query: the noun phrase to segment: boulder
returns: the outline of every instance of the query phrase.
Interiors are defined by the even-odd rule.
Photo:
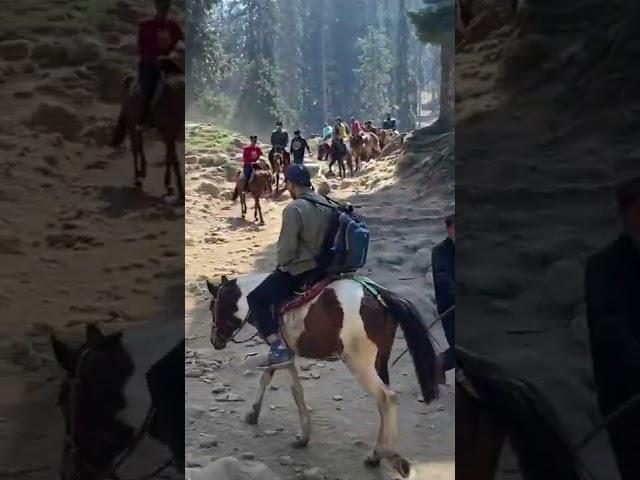
[[[187,480],[283,480],[265,465],[263,463],[252,461],[243,461],[239,460],[234,457],[223,457],[201,469],[187,469]]]

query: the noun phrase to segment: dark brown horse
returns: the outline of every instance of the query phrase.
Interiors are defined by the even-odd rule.
[[[525,480],[553,479],[580,480],[591,478],[582,462],[561,431],[560,423],[553,408],[537,388],[525,380],[512,376],[496,365],[460,347],[456,347],[457,372],[456,377],[456,478],[474,480],[495,480],[500,456],[505,439],[509,439],[517,457],[522,475]]]
[[[279,193],[280,176],[282,173],[284,181],[284,173],[290,165],[290,154],[281,148],[277,147],[274,151],[272,158],[271,166],[273,174],[275,178],[275,182],[276,186],[275,195],[277,196]]]
[[[254,217],[255,221],[260,220],[260,224],[264,226],[264,221],[260,203],[260,199],[263,195],[272,193],[272,177],[270,172],[262,169],[258,164],[254,164],[254,170],[248,185],[248,190],[254,199]],[[245,218],[247,212],[245,180],[243,173],[239,170],[235,188],[232,197],[233,202],[240,196],[241,212],[242,218]]]
[[[388,363],[397,327],[401,327],[411,355],[425,402],[429,403],[439,395],[436,374],[438,367],[437,357],[429,334],[420,314],[411,302],[382,287],[374,286],[380,296],[375,295],[360,282],[349,278],[325,279],[311,289],[315,294],[308,294],[304,301],[297,301],[280,310],[282,317],[282,334],[287,343],[299,357],[322,359],[337,356],[346,364],[361,385],[376,401],[381,417],[381,425],[373,452],[365,461],[368,466],[378,466],[382,459],[388,459],[404,478],[410,475],[410,465],[397,451],[398,436],[396,414],[397,395],[389,387]],[[211,341],[215,349],[224,349],[246,323],[254,324],[254,317],[248,313],[247,295],[266,278],[266,274],[241,276],[232,280],[223,277],[219,286],[207,281],[207,286],[212,296],[210,309],[212,316]],[[311,427],[309,414],[295,364],[288,367],[292,378],[292,392],[301,420],[301,431],[294,445],[302,448],[309,443]],[[257,424],[265,391],[274,376],[274,370],[265,370],[260,381],[260,388],[246,421],[251,424]]]
[[[180,75],[177,67],[171,67],[172,62],[167,62],[164,67],[166,71],[172,71],[171,75],[165,74],[160,82],[157,93],[150,109],[150,116],[153,124],[160,134],[165,145],[165,168],[164,183],[168,197],[174,194],[171,185],[171,175],[173,170],[180,200],[184,200],[185,194],[180,163],[178,158],[176,144],[180,140],[184,138],[185,102],[184,91],[185,85],[184,76]],[[112,141],[112,146],[118,146],[129,136],[134,166],[134,183],[136,187],[142,188],[142,181],[146,176],[146,159],[144,150],[142,129],[139,124],[140,113],[142,104],[140,90],[135,77],[131,75],[126,78],[123,85],[121,110],[116,124]]]

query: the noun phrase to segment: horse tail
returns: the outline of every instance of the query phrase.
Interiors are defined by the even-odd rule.
[[[584,465],[574,453],[570,447],[560,428],[561,423],[558,418],[553,407],[539,390],[533,385],[504,371],[501,367],[460,347],[455,347],[456,363],[477,394],[483,408],[494,418],[500,418],[509,435],[511,444],[517,456],[523,475],[528,478],[561,478],[569,480],[578,480],[585,477],[578,472],[584,472]]]
[[[232,196],[232,201],[236,201],[240,194],[240,190],[238,186],[238,181],[241,175],[241,172],[238,172],[237,176],[236,183]]]
[[[126,121],[125,119],[124,108],[121,108],[121,110],[114,128],[111,144],[114,148],[120,146],[126,137],[127,131]]]
[[[375,286],[389,310],[399,323],[412,358],[425,403],[429,403],[438,397],[438,372],[439,364],[432,340],[420,313],[412,302],[382,287]]]

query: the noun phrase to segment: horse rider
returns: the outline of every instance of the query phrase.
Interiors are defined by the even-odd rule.
[[[355,117],[351,117],[351,135],[355,136],[362,132],[362,128],[360,122]]]
[[[249,182],[253,173],[253,166],[259,159],[263,154],[263,153],[259,146],[257,146],[257,135],[250,135],[250,145],[243,147],[243,174],[245,181],[244,188],[248,192]]]
[[[396,131],[396,119],[392,118],[390,114],[387,114],[386,118],[383,122],[382,127],[383,129],[390,130],[394,132]]]
[[[317,273],[318,265],[316,258],[322,254],[325,238],[334,218],[334,213],[331,208],[305,200],[325,201],[313,190],[309,172],[304,165],[292,164],[285,173],[286,187],[293,199],[284,209],[281,229],[277,247],[278,268],[247,296],[249,308],[256,320],[258,330],[271,347],[267,359],[257,367],[261,369],[274,369],[286,367],[293,361],[293,352],[288,348],[279,332],[279,325],[274,313],[274,307],[287,300],[305,281],[309,275]]]
[[[373,122],[371,120],[367,120],[365,123],[364,128],[363,130],[366,132],[373,133],[377,133],[377,129],[373,126]]]
[[[341,117],[336,117],[333,133],[334,139],[337,140],[341,139],[344,140],[348,139],[350,132],[349,127],[343,122]]]
[[[330,139],[332,135],[333,131],[333,130],[332,126],[327,123],[325,123],[323,129],[323,134],[322,132],[323,137],[323,141],[326,141]]]
[[[180,68],[172,62],[166,62],[168,55],[174,51],[177,44],[185,39],[183,33],[176,21],[168,17],[171,4],[171,0],[155,0],[155,15],[141,22],[138,29],[138,51],[139,55],[138,70],[138,82],[140,87],[141,101],[138,119],[138,124],[142,125],[149,120],[150,107],[164,67],[169,63],[171,63],[171,70]]]
[[[301,136],[299,128],[294,131],[294,137],[291,142],[290,149],[293,156],[293,162],[297,164],[304,164],[304,157],[305,149],[311,156],[311,151],[309,146],[307,140]]]
[[[271,149],[268,154],[269,163],[273,165],[274,154],[277,148],[282,149],[284,155],[288,155],[287,148],[289,144],[289,135],[287,131],[283,127],[282,121],[276,121],[276,128],[271,134],[270,142],[271,144]]]

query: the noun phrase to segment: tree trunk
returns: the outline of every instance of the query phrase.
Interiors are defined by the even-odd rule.
[[[441,59],[440,99],[440,112],[438,120],[432,126],[431,130],[443,131],[452,131],[455,120],[454,108],[455,104],[454,65],[454,43],[441,45],[440,53]]]

